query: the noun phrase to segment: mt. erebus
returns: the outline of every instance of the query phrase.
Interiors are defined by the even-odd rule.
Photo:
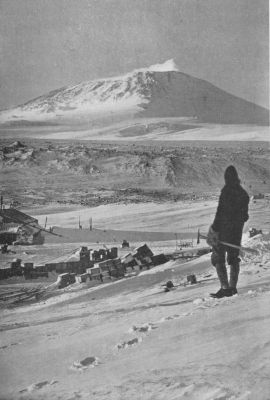
[[[230,94],[205,81],[178,71],[172,59],[162,64],[156,65],[151,67],[134,71],[122,76],[95,80],[81,83],[77,85],[58,89],[37,98],[15,108],[4,111],[0,114],[0,122],[18,125],[20,121],[25,122],[52,122],[59,123],[76,119],[92,121],[113,115],[116,119],[123,121],[132,117],[141,118],[157,118],[174,117],[193,118],[198,122],[224,124],[245,124],[268,125],[269,121],[269,111],[264,108]]]

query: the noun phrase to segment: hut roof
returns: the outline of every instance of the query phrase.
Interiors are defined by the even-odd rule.
[[[25,224],[29,223],[38,224],[38,220],[14,208],[7,208],[9,209],[4,209],[0,210],[0,215],[2,218],[4,223],[12,223]]]

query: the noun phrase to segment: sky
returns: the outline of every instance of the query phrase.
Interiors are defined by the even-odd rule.
[[[169,59],[174,59],[180,71],[208,81],[228,92],[268,108],[269,39],[268,32],[268,0],[61,0],[0,0],[0,109],[9,108],[58,88],[97,78],[119,75],[135,69],[163,62]]]

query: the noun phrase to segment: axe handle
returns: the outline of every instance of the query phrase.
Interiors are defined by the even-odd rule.
[[[217,241],[222,244],[230,247],[235,248],[241,251],[248,252],[252,253],[257,254],[257,250],[236,245],[226,242],[222,241],[221,241]],[[203,239],[207,239],[207,235],[202,235],[204,234],[199,233],[199,236]]]

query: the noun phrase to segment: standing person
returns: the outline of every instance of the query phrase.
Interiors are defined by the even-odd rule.
[[[237,293],[237,285],[240,266],[239,250],[219,243],[219,241],[227,242],[241,247],[242,232],[244,224],[249,218],[248,212],[249,196],[240,184],[240,180],[235,167],[231,165],[226,170],[224,175],[225,185],[221,191],[219,202],[214,221],[209,230],[207,243],[213,247],[211,261],[217,272],[221,287],[217,293],[211,294],[212,297],[219,298],[232,296]],[[228,278],[225,259],[227,253],[227,262],[230,267],[230,281]]]

